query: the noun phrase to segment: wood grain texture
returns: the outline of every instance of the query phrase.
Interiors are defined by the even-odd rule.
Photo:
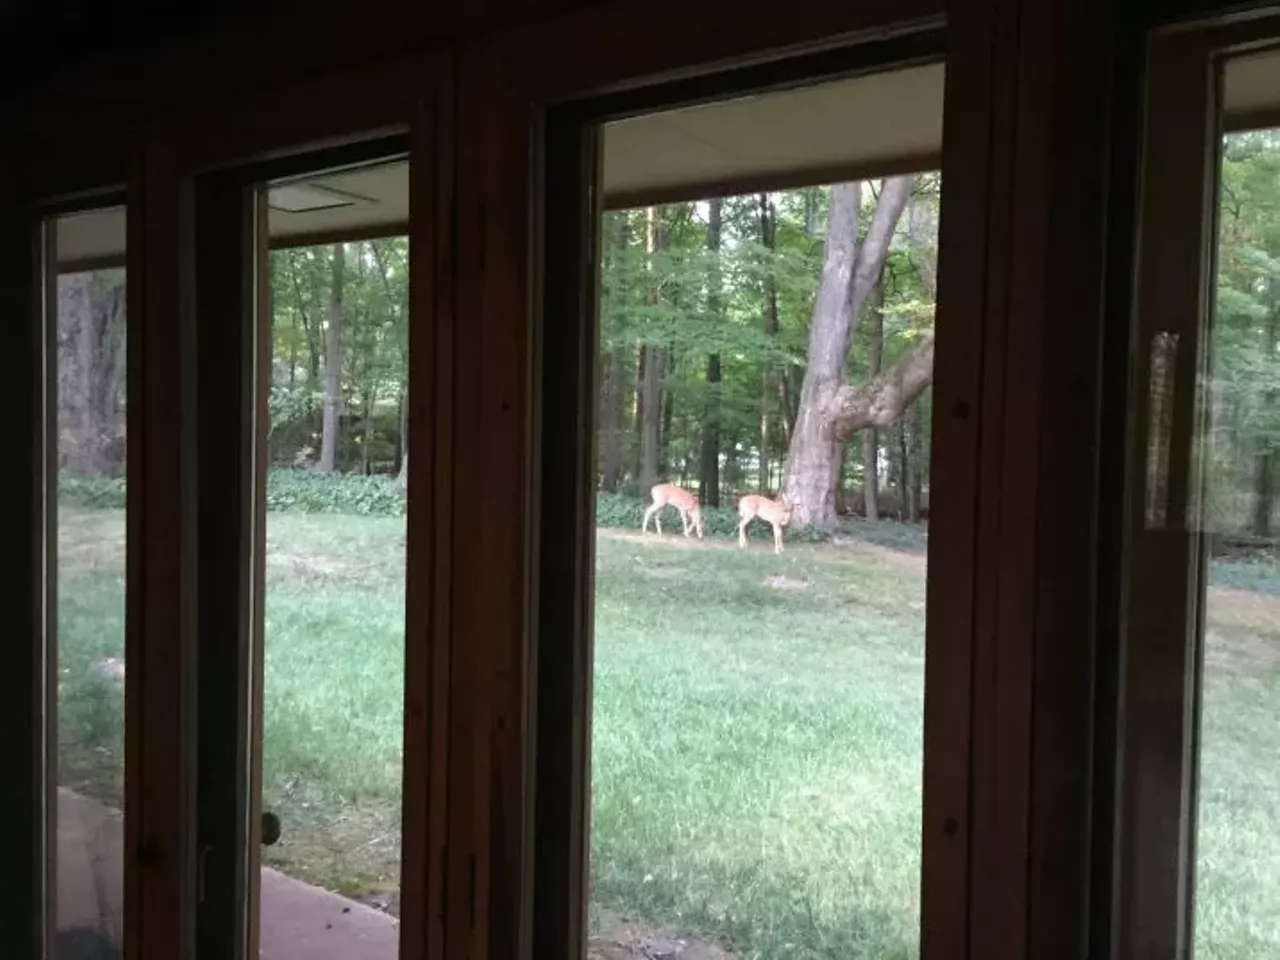
[[[426,63],[419,81],[421,95],[413,121],[411,155],[409,390],[405,735],[401,945],[401,960],[425,960],[443,955],[446,914],[446,860],[450,846],[448,788],[451,689],[453,496],[455,390],[454,353],[456,314],[454,306],[454,88],[452,59],[442,56]]]
[[[131,960],[155,960],[183,956],[192,942],[194,922],[194,764],[193,715],[195,531],[194,436],[182,426],[194,413],[191,312],[182,297],[183,256],[190,253],[185,189],[166,150],[154,143],[140,150],[129,196],[128,221],[128,274],[130,278],[130,334],[127,345],[128,393],[126,621],[126,813],[125,956]]]

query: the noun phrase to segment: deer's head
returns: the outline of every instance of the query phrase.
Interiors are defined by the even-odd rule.
[[[793,510],[793,504],[789,501],[785,499],[779,499],[780,515],[780,523],[783,527],[789,525]]]

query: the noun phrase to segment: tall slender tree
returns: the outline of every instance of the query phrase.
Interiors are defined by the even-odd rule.
[[[325,334],[325,389],[324,396],[321,451],[318,467],[321,471],[331,472],[336,470],[342,400],[342,337],[344,301],[345,244],[340,242],[333,245],[331,253],[331,279],[328,318]]]
[[[721,425],[721,394],[722,376],[720,352],[717,348],[708,354],[706,364],[706,379],[699,486],[702,503],[708,506],[719,506],[720,479],[719,474]],[[710,323],[718,325],[723,319],[722,274],[720,256],[723,226],[723,199],[717,198],[710,201],[706,244],[708,252],[707,305],[707,316]]]

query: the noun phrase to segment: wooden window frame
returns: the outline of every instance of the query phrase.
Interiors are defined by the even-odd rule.
[[[372,159],[396,153],[410,156],[410,365],[409,498],[407,550],[402,901],[399,957],[412,960],[438,955],[447,909],[443,876],[450,855],[447,799],[451,582],[450,571],[452,331],[450,260],[444,249],[452,184],[452,69],[445,55],[390,58],[363,70],[328,73],[184,116],[150,135],[151,148],[173,156],[171,175],[160,184],[163,194],[194,193],[190,211],[168,210],[168,227],[194,233],[178,246],[185,260],[183,280],[161,292],[170,305],[193,295],[191,330],[197,349],[176,354],[185,379],[199,384],[197,456],[240,492],[231,511],[225,497],[207,506],[200,546],[201,604],[226,602],[219,630],[202,621],[192,656],[231,657],[235,667],[200,677],[198,740],[183,738],[190,775],[215,764],[232,776],[215,797],[194,784],[193,820],[178,832],[231,846],[231,857],[200,865],[208,880],[219,882],[219,896],[202,907],[190,902],[201,957],[255,956],[258,908],[256,861],[260,806],[260,712],[253,710],[249,678],[261,670],[263,503],[249,488],[265,479],[265,445],[251,436],[265,412],[265,384],[224,383],[214,376],[224,363],[256,357],[259,374],[264,376],[265,325],[253,322],[266,292],[254,279],[262,273],[261,199],[255,204],[253,183],[327,166],[346,158]],[[227,321],[228,339],[215,347],[212,326]],[[256,582],[248,582],[247,559],[255,558]]]
[[[1124,327],[1129,384],[1123,527],[1119,569],[1121,658],[1115,803],[1114,918],[1109,944],[1117,956],[1188,956],[1193,948],[1204,594],[1208,536],[1199,518],[1203,481],[1197,445],[1205,416],[1199,384],[1207,366],[1217,247],[1218,185],[1222,134],[1250,120],[1225,116],[1221,106],[1221,67],[1226,58],[1273,43],[1280,35],[1280,17],[1262,12],[1175,25],[1152,32],[1147,40],[1145,121],[1134,307]],[[1171,412],[1160,447],[1169,452],[1160,491],[1149,490],[1150,443],[1154,442],[1152,350],[1162,336],[1175,343],[1173,373],[1166,396]]]
[[[539,494],[537,530],[557,531],[556,536],[537,536],[535,637],[552,639],[536,645],[536,770],[532,941],[534,956],[584,956],[589,863],[590,741],[594,663],[595,469],[598,327],[598,227],[603,212],[601,130],[606,122],[695,104],[941,62],[946,42],[941,30],[922,31],[572,102],[546,111],[542,164],[547,183],[541,205],[543,298],[534,311],[534,482]]]
[[[28,865],[21,876],[9,873],[2,879],[5,901],[0,918],[5,929],[14,931],[13,949],[23,956],[45,956],[52,950],[56,933],[57,769],[57,557],[56,284],[55,254],[57,217],[86,210],[126,204],[126,195],[111,183],[119,168],[108,150],[94,170],[72,164],[51,166],[39,176],[20,181],[1,215],[5,265],[0,268],[0,294],[8,316],[27,319],[13,324],[16,362],[3,399],[19,426],[13,468],[0,484],[4,498],[4,529],[26,532],[5,542],[5,607],[13,612],[12,635],[22,641],[12,645],[13,664],[0,681],[5,723],[11,731],[9,769],[21,772],[10,780],[22,789],[4,792],[0,812],[8,826],[4,862]]]
[[[1094,745],[1093,659],[1099,391],[1111,32],[1099,6],[962,1],[947,9],[945,115],[965,117],[973,130],[944,143],[942,240],[948,263],[940,282],[933,455],[941,499],[958,505],[931,517],[926,727],[922,949],[930,958],[1014,958],[1042,949],[1069,952],[1087,942]],[[477,922],[451,949],[501,957],[559,956],[581,943],[587,693],[590,502],[578,472],[591,446],[581,392],[590,381],[582,319],[590,291],[581,270],[595,240],[584,232],[590,207],[574,186],[590,173],[590,143],[567,132],[556,106],[939,25],[940,9],[863,8],[768,25],[785,32],[765,37],[747,16],[672,10],[665,0],[648,6],[646,28],[671,41],[650,49],[630,41],[621,5],[606,4],[478,41],[459,53],[459,152],[480,159],[459,174],[458,285],[476,386],[461,404],[457,428],[485,439],[486,449],[459,466],[461,513],[476,517],[475,555],[459,562],[458,577],[490,576],[501,588],[461,615],[477,636],[463,671],[476,684],[467,767]],[[552,318],[579,330],[550,380],[546,336]],[[555,230],[579,259],[575,267],[550,258],[548,197],[564,203]],[[573,633],[572,644],[544,651],[539,642],[549,621]],[[570,534],[551,548],[541,531],[554,516]],[[1058,344],[1052,332],[1064,323],[1079,331],[1078,343]],[[539,458],[539,449],[561,456],[563,482]],[[1062,434],[1056,444],[1046,442],[1046,423]],[[540,448],[552,430],[570,434]]]

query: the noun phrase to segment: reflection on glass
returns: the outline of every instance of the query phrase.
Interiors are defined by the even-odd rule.
[[[926,174],[608,212],[602,225],[601,330],[589,942],[590,958],[680,955],[703,957],[910,957],[918,954],[925,596],[934,303],[940,179]]]
[[[325,947],[343,956],[388,960],[397,956],[403,748],[406,421],[408,326],[408,238],[390,237],[277,248],[270,255],[272,332],[263,695],[263,809],[279,818],[279,840],[262,848],[260,939],[264,955],[286,955],[301,929],[321,916]],[[408,165],[402,162],[344,171],[268,187],[271,236],[317,232],[316,222],[340,238],[342,217],[367,218],[360,235],[367,236],[371,205],[350,200],[365,197],[390,211],[407,201]]]
[[[126,288],[123,264],[123,209],[64,216],[49,226],[57,236],[58,274],[47,321],[54,325],[58,495],[56,564],[57,734],[56,776],[57,884],[56,919],[58,957],[115,957],[122,935],[122,818],[124,759],[125,354]],[[95,254],[93,261],[78,259],[88,250]]]
[[[1280,586],[1275,507],[1280,447],[1280,133],[1270,130],[1228,135],[1224,140],[1220,204],[1219,269],[1210,344],[1211,355],[1205,506],[1212,548],[1206,599],[1201,734],[1195,951],[1198,960],[1259,960],[1280,956],[1280,711]]]

